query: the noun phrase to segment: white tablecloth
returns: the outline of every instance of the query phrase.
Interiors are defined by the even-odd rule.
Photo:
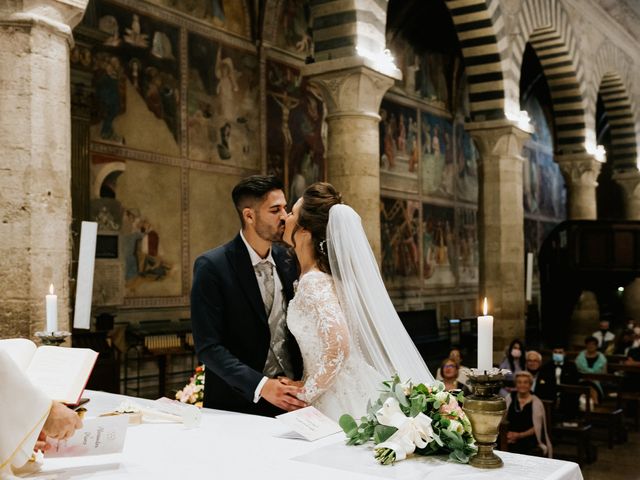
[[[344,434],[338,434],[313,442],[279,437],[287,432],[287,428],[275,419],[204,409],[200,426],[190,429],[178,424],[145,424],[129,427],[124,450],[122,454],[87,457],[45,459],[43,471],[28,478],[86,479],[91,478],[127,479],[254,479],[258,480],[292,478],[307,480],[323,479],[340,480],[361,480],[374,478],[403,479],[517,479],[582,480],[582,475],[576,463],[498,452],[506,466],[496,470],[484,470],[449,462],[443,457],[414,457],[391,466],[376,465],[369,447],[353,447],[344,445]],[[98,392],[88,392],[84,393],[89,399],[87,417],[113,410],[125,399],[144,404],[145,400]]]

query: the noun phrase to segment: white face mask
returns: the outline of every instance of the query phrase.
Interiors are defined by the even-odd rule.
[[[633,322],[629,322],[627,325],[627,327],[629,330],[633,330],[634,326],[634,323]]]
[[[520,349],[514,348],[511,351],[511,353],[512,357],[516,358],[516,359],[521,357],[522,353]]]

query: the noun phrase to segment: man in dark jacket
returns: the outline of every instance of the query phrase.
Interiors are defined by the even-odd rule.
[[[199,256],[195,262],[191,301],[191,317],[195,344],[198,357],[205,367],[204,407],[270,416],[307,406],[296,397],[299,387],[279,382],[278,377],[300,379],[302,372],[302,361],[296,342],[286,326],[286,309],[288,301],[293,297],[293,282],[297,277],[297,267],[295,262],[282,247],[273,243],[281,240],[286,216],[286,202],[282,184],[276,177],[255,175],[242,180],[233,190],[232,197],[241,221],[241,230],[233,240]]]

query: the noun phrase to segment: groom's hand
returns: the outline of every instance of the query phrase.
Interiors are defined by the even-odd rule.
[[[301,392],[301,388],[295,386],[285,385],[277,379],[269,379],[264,385],[260,394],[266,401],[286,411],[293,411],[307,406],[307,404],[295,397],[297,394]]]

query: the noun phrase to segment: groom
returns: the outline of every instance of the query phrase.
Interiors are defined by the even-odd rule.
[[[191,301],[191,317],[196,350],[199,360],[205,364],[206,380],[204,395],[204,407],[270,416],[304,407],[305,403],[296,398],[299,388],[277,380],[282,376],[298,380],[302,373],[302,361],[298,347],[286,324],[286,305],[293,296],[293,282],[297,276],[296,264],[283,248],[272,243],[283,239],[286,202],[282,183],[276,177],[255,175],[244,179],[233,188],[232,197],[241,222],[241,231],[232,241],[200,255],[195,262]]]

